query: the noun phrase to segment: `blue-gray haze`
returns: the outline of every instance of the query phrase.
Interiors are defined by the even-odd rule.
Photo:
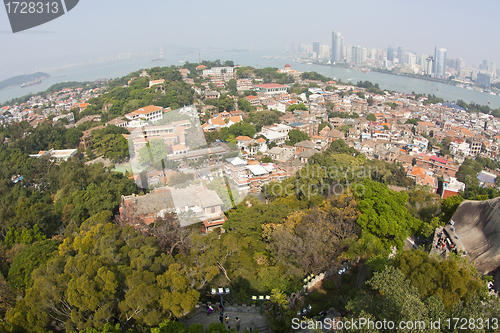
[[[386,50],[389,44],[405,50],[433,55],[435,46],[446,48],[448,58],[463,58],[466,64],[480,64],[484,59],[500,63],[498,32],[499,1],[439,0],[404,1],[390,0],[355,0],[351,1],[321,0],[310,2],[292,0],[286,1],[231,1],[217,0],[207,1],[193,0],[179,1],[151,0],[147,1],[131,0],[81,0],[77,7],[60,18],[25,32],[12,34],[5,10],[0,10],[0,80],[15,75],[29,73],[39,69],[98,59],[102,56],[131,52],[136,53],[158,50],[161,43],[168,52],[177,46],[193,49],[222,48],[267,49],[277,52],[288,43],[311,43],[318,40],[322,44],[331,45],[331,35],[334,30],[341,32],[346,44],[354,44]]]

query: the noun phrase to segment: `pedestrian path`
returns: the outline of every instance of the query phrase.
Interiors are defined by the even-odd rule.
[[[259,333],[270,333],[270,332],[267,326],[266,318],[259,315],[259,309],[254,307],[233,307],[227,306],[224,310],[224,317],[229,316],[229,321],[228,325],[224,320],[224,323],[231,328],[236,328],[236,316],[241,320],[240,332],[244,332],[246,328],[251,328],[254,333],[257,328]],[[192,324],[203,324],[206,329],[211,323],[220,323],[219,318],[219,310],[214,305],[214,310],[211,314],[207,316],[206,305],[200,305],[200,306],[193,315],[188,318],[180,320],[189,326]]]

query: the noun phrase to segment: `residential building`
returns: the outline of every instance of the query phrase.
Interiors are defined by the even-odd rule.
[[[261,104],[261,101],[259,97],[252,95],[250,95],[245,97],[245,99],[249,101],[252,106],[257,106]]]
[[[272,83],[268,83],[264,84],[258,84],[254,85],[254,89],[258,92],[262,92],[269,95],[278,95],[284,93],[288,92],[287,91],[288,86],[280,84]]]
[[[261,191],[263,185],[272,182],[278,182],[290,176],[290,173],[285,168],[280,167],[273,163],[260,163],[257,161],[245,161],[238,158],[235,158],[228,161],[225,166],[225,173],[228,179],[230,179],[233,183],[234,188],[241,192],[250,192],[257,193]]]
[[[154,223],[158,219],[164,217],[170,213],[177,213],[178,222],[183,227],[196,223],[203,222],[202,229],[205,233],[216,227],[220,227],[226,219],[222,208],[223,203],[215,191],[210,190],[197,186],[191,186],[186,188],[159,188],[150,193],[140,196],[134,194],[130,196],[122,196],[122,199],[119,210],[121,219],[139,229],[145,229],[147,225]],[[188,214],[191,218],[186,218]]]
[[[56,150],[52,149],[48,151],[41,151],[37,154],[30,155],[28,156],[38,158],[43,156],[47,156],[52,160],[54,160],[58,162],[62,161],[66,161],[69,159],[74,158],[78,158],[78,150],[76,149],[72,149]]]
[[[266,138],[269,143],[273,142],[277,144],[279,146],[283,145],[288,138],[289,140],[288,133],[282,133],[272,130],[264,130],[259,134],[261,134]]]
[[[164,79],[160,79],[158,80],[153,80],[149,81],[149,87],[151,87],[155,85],[163,84],[165,81]]]
[[[132,121],[136,120],[143,121],[151,122],[153,123],[163,118],[163,108],[158,106],[150,105],[145,107],[144,107],[127,114],[125,116],[127,120]]]
[[[447,176],[448,175],[444,175],[443,178],[443,190],[441,196],[444,199],[451,196],[455,195],[459,195],[459,192],[465,190],[465,185],[463,182],[459,182],[456,178]]]
[[[433,170],[437,172],[445,173],[453,177],[459,169],[459,165],[445,159],[435,156],[431,156],[426,154],[420,153],[416,157],[417,166],[425,167]]]

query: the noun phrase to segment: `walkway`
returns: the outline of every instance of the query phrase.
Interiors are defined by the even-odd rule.
[[[229,316],[229,325],[232,329],[236,327],[235,322],[237,316],[241,321],[241,325],[240,332],[244,332],[246,328],[251,328],[254,333],[258,329],[260,333],[268,333],[270,332],[267,326],[266,318],[259,315],[259,307],[249,306],[227,306],[224,312],[224,316]],[[207,317],[206,306],[207,305],[203,304],[195,311],[195,314],[180,321],[187,324],[188,326],[192,324],[203,324],[206,329],[211,323],[219,323],[219,317],[218,304],[212,304],[214,311]]]

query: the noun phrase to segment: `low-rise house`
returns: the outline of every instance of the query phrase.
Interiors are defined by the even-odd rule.
[[[330,143],[339,139],[345,140],[345,135],[344,133],[334,129],[327,131],[326,136],[327,138],[329,143]]]
[[[106,123],[106,127],[108,125],[114,125],[114,126],[126,128],[127,126],[127,121],[121,118],[116,118]]]
[[[459,195],[459,191],[464,191],[466,186],[463,182],[459,182],[456,178],[448,176],[449,175],[443,175],[443,189],[441,195],[442,198],[444,199],[451,196],[455,195]]]
[[[267,140],[270,143],[274,142],[275,144],[279,146],[284,145],[285,141],[289,139],[288,133],[282,133],[272,130],[263,130],[260,134],[264,136]]]
[[[254,85],[254,90],[258,92],[262,92],[266,94],[273,95],[279,95],[283,93],[286,93],[288,87],[285,85],[273,83],[268,83],[264,84],[258,84]]]
[[[274,125],[264,126],[262,127],[262,131],[273,131],[284,134],[288,134],[290,130],[294,129],[293,128],[287,125],[281,124],[272,124]]]
[[[262,153],[267,150],[266,140],[260,138],[256,140],[253,139],[247,136],[239,136],[235,138],[237,142],[237,147],[240,149],[244,156],[251,157],[255,157],[257,153],[257,152],[261,151]]]
[[[417,175],[416,178],[415,183],[416,185],[427,186],[430,188],[431,193],[436,193],[438,188],[438,182],[437,178],[433,177],[432,175],[424,174],[422,175]]]
[[[302,151],[298,156],[298,157],[302,163],[307,164],[309,160],[310,157],[317,153],[318,153],[318,151],[314,149],[307,149],[309,150]]]
[[[164,83],[165,81],[164,79],[161,79],[157,80],[153,80],[149,81],[149,87],[151,87],[155,85],[159,85]]]
[[[417,166],[421,166],[426,167],[435,171],[436,172],[440,171],[445,173],[453,177],[459,169],[459,165],[455,164],[451,160],[447,160],[436,156],[435,155],[431,156],[426,154],[421,153],[416,156],[416,161]]]
[[[319,125],[318,122],[311,122],[311,121],[306,123],[300,122],[292,123],[288,125],[294,129],[298,129],[306,134],[310,137],[311,137],[317,134]]]
[[[261,101],[259,97],[252,95],[250,95],[245,97],[246,100],[249,101],[252,106],[257,106],[261,104]]]
[[[272,182],[278,182],[291,175],[285,168],[280,167],[273,163],[260,163],[257,161],[245,161],[241,163],[241,159],[236,160],[236,163],[234,158],[231,162],[226,163],[225,170],[226,176],[234,183],[234,188],[242,192],[248,193],[249,192],[257,193],[261,191],[263,185]]]
[[[62,161],[66,161],[69,159],[74,158],[78,158],[78,151],[77,149],[73,149],[55,150],[52,149],[48,151],[41,151],[37,154],[30,155],[28,156],[38,158],[44,156],[48,156],[49,158],[58,162]]]
[[[294,146],[297,153],[301,153],[307,150],[315,150],[316,144],[313,142],[307,140],[296,143]]]
[[[159,188],[148,194],[140,196],[134,194],[130,196],[122,196],[122,201],[120,205],[120,218],[139,229],[144,229],[146,225],[152,224],[159,218],[164,217],[170,213],[176,213],[180,226],[185,227],[197,223],[202,222],[202,229],[205,233],[223,225],[226,218],[222,209],[223,203],[215,191],[195,186],[185,188]]]
[[[220,97],[220,93],[217,91],[205,90],[204,94],[205,98],[210,99],[218,99]]]
[[[150,105],[145,107],[139,108],[139,109],[125,115],[126,119],[129,121],[134,121],[151,122],[153,123],[163,118],[163,108],[158,106]]]

